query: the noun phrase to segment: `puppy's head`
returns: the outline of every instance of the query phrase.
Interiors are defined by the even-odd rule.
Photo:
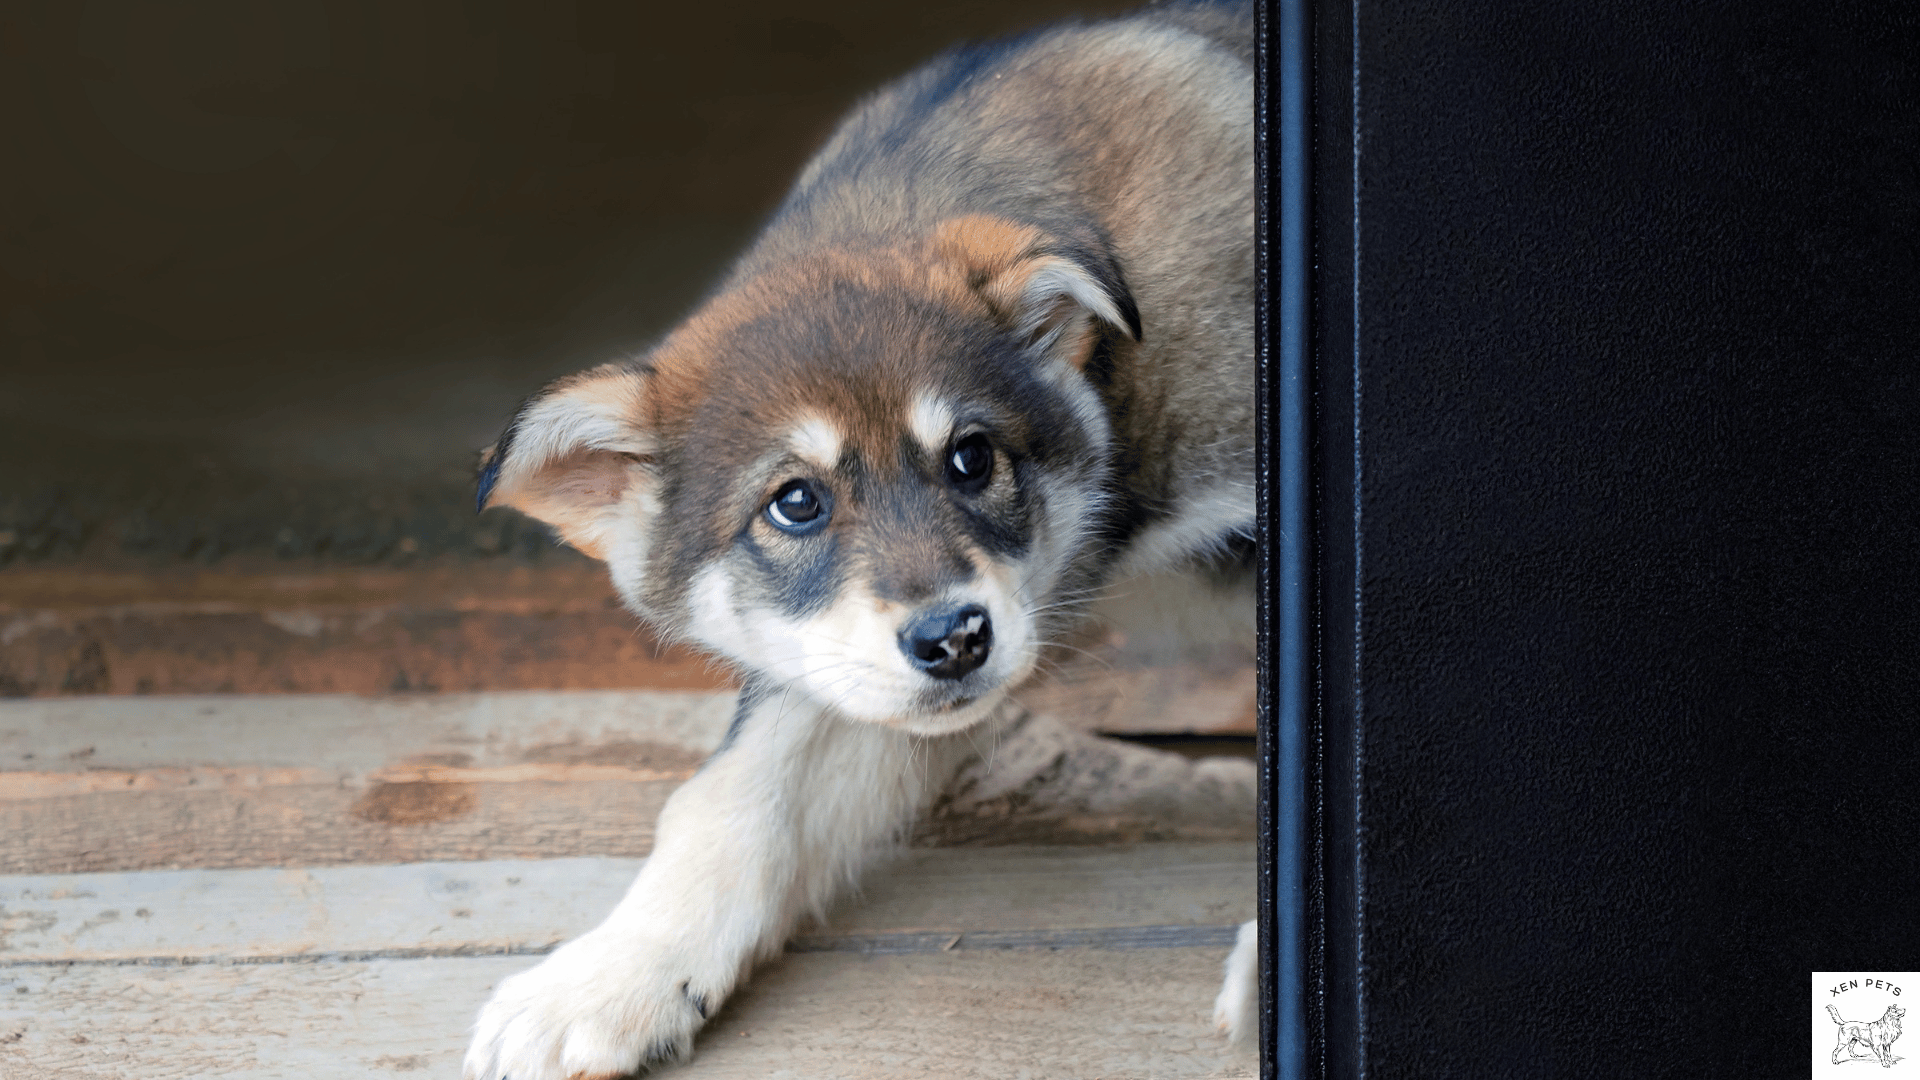
[[[606,562],[632,609],[668,632],[697,640],[740,666],[854,716],[932,735],[976,722],[1034,666],[1042,640],[1073,604],[1100,519],[1110,436],[1104,405],[1083,371],[1090,356],[1139,338],[1138,318],[1115,263],[1090,241],[1076,244],[1014,222],[968,216],[897,244],[837,247],[759,261],[644,359],[607,365],[554,383],[524,407],[482,465],[480,505],[510,505],[552,525],[568,543]]]

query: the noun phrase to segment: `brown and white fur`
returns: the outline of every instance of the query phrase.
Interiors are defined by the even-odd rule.
[[[695,1032],[757,961],[777,951],[800,914],[823,907],[874,851],[893,841],[973,746],[975,733],[1110,580],[1218,557],[1253,532],[1253,192],[1251,7],[1234,2],[1166,5],[1118,21],[1057,27],[1012,42],[954,51],[868,100],[834,133],[755,244],[691,318],[646,354],[558,381],[526,404],[483,464],[481,505],[508,505],[551,524],[569,544],[605,561],[625,603],[665,633],[695,642],[737,666],[746,687],[727,741],[661,812],[655,848],[626,896],[601,926],[500,985],[480,1015],[465,1067],[471,1080],[608,1078],[687,1053]],[[1251,923],[1231,959],[1217,1017],[1236,1033],[1250,1030],[1256,978]]]

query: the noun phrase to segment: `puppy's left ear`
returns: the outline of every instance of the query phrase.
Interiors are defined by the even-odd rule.
[[[1115,260],[1103,244],[1050,236],[1035,227],[989,216],[966,216],[941,223],[934,237],[941,258],[964,273],[966,285],[1004,326],[1046,350],[1063,350],[1060,355],[1078,367],[1090,354],[1097,322],[1124,333],[1137,342],[1143,338],[1138,309]]]
[[[638,498],[653,487],[651,465],[658,446],[649,425],[647,373],[628,364],[607,364],[555,382],[522,406],[499,441],[483,452],[477,484],[477,509],[504,504],[552,526],[568,544],[595,558],[606,559],[611,542],[628,519],[644,514],[647,500]]]

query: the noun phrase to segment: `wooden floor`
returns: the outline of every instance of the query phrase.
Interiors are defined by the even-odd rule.
[[[721,736],[730,708],[725,693],[602,693],[391,697],[58,698],[0,703],[0,1077],[455,1077],[470,1020],[493,984],[604,915],[646,855],[657,806]],[[715,1016],[681,1074],[698,1077],[1215,1077],[1251,1075],[1255,1063],[1221,1044],[1207,1018],[1234,926],[1253,913],[1252,764],[1242,760],[1199,760],[1090,738],[1034,716],[992,749],[995,763],[943,804],[915,846],[871,874],[860,895],[802,934]],[[1023,840],[1015,846],[977,846],[997,836]]]

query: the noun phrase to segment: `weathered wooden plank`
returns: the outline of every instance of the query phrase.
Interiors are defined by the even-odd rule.
[[[1030,710],[1057,716],[1078,729],[1117,734],[1184,734],[1251,735],[1255,732],[1256,672],[1251,664],[1232,666],[1183,663],[1151,667],[1104,667],[1089,659],[1064,666],[1050,678],[1026,685],[1015,696]]]
[[[1225,948],[1126,951],[964,952],[911,956],[789,955],[758,971],[741,996],[728,1004],[709,1027],[689,1068],[665,1073],[709,1080],[933,1078],[1015,1080],[1091,1077],[1112,1080],[1252,1076],[1254,1062],[1225,1046],[1212,1029],[1209,1013],[1218,988]]]
[[[832,932],[852,934],[954,929],[1032,929],[1169,925],[1225,925],[1253,917],[1255,849],[1251,842],[1138,844],[1113,847],[1016,846],[980,849],[910,849],[874,870],[857,894],[832,913],[827,926]]]
[[[599,780],[579,782],[419,783],[263,787],[245,790],[161,790],[0,801],[0,873],[69,873],[198,867],[229,868],[589,856],[639,857],[651,850],[654,822],[677,781],[636,782]]]
[[[227,868],[583,856],[639,857],[651,849],[652,826],[665,799],[721,738],[732,713],[729,694],[588,692],[412,697],[91,698],[0,703],[0,846],[0,873],[70,873],[169,868]],[[1051,717],[1030,717],[1008,732],[984,741],[992,763],[967,769],[915,835],[919,846],[1238,839],[1251,836],[1254,796],[1252,762],[1190,759],[1080,734]]]
[[[53,696],[62,694],[353,693],[589,688],[717,689],[731,681],[706,657],[683,646],[663,646],[620,609],[531,613],[396,609],[387,610],[177,611],[126,609],[81,613],[38,613],[0,626],[0,696]]]
[[[592,927],[615,905],[642,863],[636,859],[558,859],[246,870],[204,870],[0,877],[0,965],[23,962],[241,959],[350,955],[538,951]],[[1147,844],[1122,848],[1008,848],[906,852],[871,869],[862,889],[819,926],[802,930],[810,938],[932,934],[945,943],[949,935],[1114,927],[1230,926],[1250,916],[1254,898],[1252,844]],[[1006,945],[978,937],[977,947]]]
[[[378,609],[402,606],[450,610],[572,611],[606,607],[612,593],[604,567],[583,561],[536,566],[484,561],[425,562],[406,567],[318,565],[296,570],[283,563],[252,564],[234,560],[217,567],[182,565],[117,567],[92,562],[64,565],[14,563],[0,579],[0,615],[48,611],[86,612],[130,608],[152,610],[288,611],[314,609]]]
[[[589,855],[640,856],[650,849],[653,823],[666,797],[719,742],[732,715],[732,693],[576,692],[362,698],[342,695],[173,698],[92,698],[0,702],[0,793],[0,872],[67,873],[176,867],[230,867]]]
[[[176,868],[233,868],[596,856],[639,857],[650,852],[656,818],[678,781],[557,780],[502,783],[383,783],[364,788],[334,785],[284,786],[221,790],[145,790],[0,802],[0,874],[60,874]],[[1152,841],[1223,841],[1252,836],[1251,775],[1224,785],[1193,768],[1160,785],[1093,807],[1071,786],[1071,764],[1023,789],[982,802],[952,799],[923,822],[912,843],[924,847],[1000,844],[1095,844]],[[1230,763],[1250,775],[1251,762]]]
[[[202,870],[0,877],[0,968],[9,963],[61,961],[250,959],[309,955],[508,952],[544,949],[595,924],[624,892],[642,859],[572,859],[244,870]]]
[[[859,935],[807,934],[789,938],[784,951],[797,953],[848,952],[884,955],[983,950],[1134,949],[1203,947],[1231,948],[1241,927],[1231,924],[1219,926],[1160,926],[1019,930],[922,931]]]
[[[81,773],[162,768],[302,768],[342,781],[408,763],[484,767],[532,763],[616,765],[674,769],[691,767],[718,745],[730,721],[736,694],[731,691],[572,691],[365,697],[341,694],[120,697],[107,696],[0,701],[0,786],[8,771]]]
[[[1250,1076],[1253,1063],[1221,1044],[1206,1017],[1219,979],[1224,948],[955,952],[878,956],[839,953],[791,954],[762,968],[709,1025],[690,1064],[660,1074],[709,1080],[939,1078],[1101,1077],[1106,1079]],[[93,965],[0,968],[0,1076],[8,1080],[231,1078],[455,1077],[471,1018],[495,982],[533,962],[527,957],[472,957],[347,962],[184,966]]]
[[[44,1076],[165,1080],[208,1077],[249,1078],[423,1076],[456,1077],[467,1025],[491,983],[530,963],[527,958],[492,957],[417,961],[156,967],[138,965],[0,968],[0,1079],[31,1080]]]
[[[551,566],[428,565],[410,569],[120,572],[43,567],[11,568],[0,579],[0,697],[151,694],[471,692],[573,688],[717,690],[732,685],[727,671],[690,650],[664,647],[617,604],[602,568],[571,563]],[[1095,607],[1080,636],[1048,661],[1049,675],[1020,689],[1023,702],[1085,731],[1253,733],[1252,611],[1244,596],[1207,575],[1166,574],[1116,583]]]
[[[719,689],[729,684],[724,672],[690,649],[665,646],[619,606],[602,568],[582,565],[531,567],[452,565],[403,571],[342,569],[308,573],[180,572],[143,574],[39,568],[10,570],[0,580],[0,696],[87,694],[269,693],[366,693],[581,688]]]

